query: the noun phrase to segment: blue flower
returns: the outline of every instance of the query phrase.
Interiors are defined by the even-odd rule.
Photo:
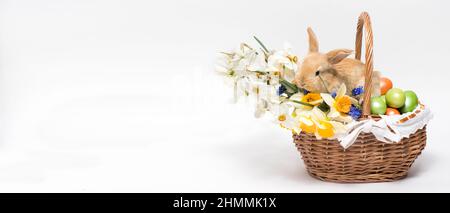
[[[335,91],[331,93],[331,95],[334,99],[336,97],[337,93]]]
[[[311,92],[305,89],[303,89],[303,94],[306,95],[309,93]]]
[[[352,95],[355,96],[362,94],[364,91],[363,86],[359,86],[359,87],[353,89],[352,91]]]
[[[355,120],[356,120],[361,117],[362,113],[361,109],[358,109],[360,108],[353,106],[355,105],[352,105],[348,114]]]
[[[282,85],[278,88],[277,92],[278,96],[280,96],[288,89],[284,86]]]

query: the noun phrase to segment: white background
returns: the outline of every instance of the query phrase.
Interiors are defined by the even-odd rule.
[[[450,54],[449,5],[446,1],[293,1],[193,0],[189,1],[99,0],[0,0],[0,191],[5,192],[398,192],[450,192],[449,70],[448,66]],[[370,184],[338,184],[321,182],[308,176],[289,133],[272,124],[268,119],[256,120],[252,108],[244,103],[230,105],[232,91],[213,72],[213,65],[219,51],[231,49],[243,41],[255,44],[250,37],[257,34],[270,48],[282,48],[284,41],[289,41],[300,58],[307,52],[306,28],[311,25],[319,38],[321,50],[326,51],[336,48],[353,48],[356,23],[359,12],[369,11],[373,22],[375,67],[393,80],[395,86],[416,91],[423,102],[430,106],[435,115],[428,128],[429,137],[427,147],[414,165],[407,179],[392,183]]]

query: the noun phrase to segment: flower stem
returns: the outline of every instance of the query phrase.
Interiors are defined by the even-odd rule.
[[[300,104],[311,107],[314,107],[314,105],[300,101],[294,100],[290,100],[288,101],[292,101],[292,102]]]
[[[260,40],[255,36],[253,36],[254,38],[259,44],[263,49],[266,54],[268,54],[270,52]]]
[[[280,84],[281,84],[286,87],[286,88],[290,90],[290,92],[295,93],[299,92],[298,91],[298,87],[296,85],[289,82],[282,78],[280,78]]]

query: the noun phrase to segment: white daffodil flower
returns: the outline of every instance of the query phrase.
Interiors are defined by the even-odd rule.
[[[297,56],[293,55],[291,52],[291,48],[289,44],[285,44],[285,50],[275,51],[269,55],[267,62],[268,66],[267,71],[272,72],[278,72],[280,76],[289,81],[293,81],[295,77],[295,73],[297,70]]]
[[[237,73],[232,69],[234,69],[234,65],[232,61],[232,53],[223,53],[217,62],[215,66],[215,70],[217,74],[224,76],[228,78],[235,78]]]
[[[284,105],[281,103],[279,98],[273,86],[264,85],[260,85],[260,86],[253,90],[252,93],[256,98],[256,102],[255,117],[259,118],[267,112],[269,112],[275,115],[277,115],[280,111],[280,109],[282,106],[284,111]]]
[[[311,108],[305,108],[305,106],[301,104],[294,102],[295,101],[301,101],[301,100],[304,95],[303,93],[299,92],[294,94],[288,99],[290,100],[290,104],[296,108],[299,109],[304,110],[308,110],[308,109],[310,110]]]
[[[259,55],[260,55],[257,51],[248,45],[244,43],[243,42],[240,46],[234,53],[232,61],[234,64],[234,68],[239,71],[243,72],[247,71],[248,67],[252,65],[253,64],[255,60],[257,60]]]
[[[265,99],[261,99],[257,101],[254,115],[256,118],[260,118],[261,117],[265,114],[268,109],[269,105],[267,101]]]
[[[260,72],[265,71],[267,66],[267,61],[266,63],[264,54],[259,53],[255,52],[257,54],[253,55],[252,54],[252,58],[247,60],[249,63],[246,69],[249,71],[255,72],[260,71]]]
[[[329,94],[325,93],[321,93],[321,95],[324,101],[329,105],[330,109],[330,110],[327,116],[332,120],[345,123],[349,123],[353,121],[352,117],[345,113],[348,113],[352,104],[353,103],[357,102],[357,100],[349,96],[345,95],[346,93],[346,88],[345,84],[342,84],[338,90],[336,94],[336,97],[334,98]]]
[[[298,120],[294,110],[288,103],[284,102],[279,104],[277,109],[279,110],[274,114],[276,118],[276,122],[282,127],[290,130],[298,134],[301,132],[299,120]]]
[[[335,136],[332,138],[336,138],[344,134],[346,134],[347,130],[348,130],[347,126],[340,122],[333,121],[329,121],[330,125],[331,123],[333,127],[335,132]]]

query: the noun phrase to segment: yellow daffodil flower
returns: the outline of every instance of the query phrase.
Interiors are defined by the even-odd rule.
[[[321,96],[330,108],[330,110],[327,116],[332,120],[335,121],[343,122],[344,123],[348,123],[352,122],[352,117],[346,114],[347,113],[349,112],[352,104],[357,104],[358,102],[357,100],[349,96],[345,95],[346,93],[346,88],[345,84],[342,84],[338,90],[336,94],[336,97],[334,99],[330,94],[322,93],[321,92]]]
[[[321,95],[318,93],[309,93],[305,95],[301,98],[301,101],[315,106],[319,105],[323,101]]]
[[[313,134],[318,138],[324,138],[331,139],[335,138],[339,134],[346,133],[346,126],[339,122],[333,121],[327,118],[326,114],[316,107],[315,106],[312,110],[308,111],[304,111],[300,112],[298,116],[299,126],[302,131],[306,133]]]

